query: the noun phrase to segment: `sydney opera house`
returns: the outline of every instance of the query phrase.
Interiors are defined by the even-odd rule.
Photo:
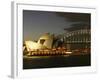
[[[29,53],[26,55],[62,55],[66,53],[66,52],[66,48],[63,47],[62,49],[61,45],[59,41],[56,41],[58,40],[54,37],[55,36],[48,33],[44,34],[39,38],[40,39],[36,42],[32,41],[25,41],[24,51],[27,50],[25,51]],[[67,53],[71,53],[69,52],[67,52]]]
[[[42,36],[40,36],[40,38],[36,41],[25,41],[23,47],[23,54],[26,55],[36,56],[40,55],[44,56],[45,55],[67,55],[72,54],[77,55],[82,53],[83,54],[90,54],[90,48],[91,40],[91,36],[90,27],[86,26],[82,26],[84,27],[77,27],[65,28],[64,30],[65,32],[61,34],[57,35],[52,34],[48,33],[42,34]]]

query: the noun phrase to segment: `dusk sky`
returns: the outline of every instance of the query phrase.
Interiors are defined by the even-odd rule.
[[[41,35],[45,33],[58,34],[64,33],[64,28],[73,27],[70,25],[75,24],[81,23],[84,24],[88,24],[89,26],[90,22],[90,14],[78,13],[69,13],[65,12],[67,13],[61,12],[54,12],[40,11],[36,11],[24,10],[23,13],[23,36],[24,40],[37,40]]]

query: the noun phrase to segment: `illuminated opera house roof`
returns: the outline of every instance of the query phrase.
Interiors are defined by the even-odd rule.
[[[38,49],[48,49],[52,48],[53,39],[53,35],[48,34],[50,33],[46,33],[42,35],[37,42],[31,41],[25,41],[25,44],[28,51],[32,51]]]
[[[50,33],[45,33],[47,34],[44,34],[39,38],[38,43],[44,45],[42,46],[46,46],[48,48],[52,48],[53,39],[53,35],[48,34]]]

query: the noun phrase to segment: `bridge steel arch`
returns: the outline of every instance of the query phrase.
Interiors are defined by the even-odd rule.
[[[82,30],[78,30],[67,32],[61,35],[61,39],[63,39],[64,43],[64,44],[67,48],[67,49],[71,50],[69,49],[73,48],[71,49],[76,48],[90,48],[91,40],[91,33],[90,29],[80,29]]]

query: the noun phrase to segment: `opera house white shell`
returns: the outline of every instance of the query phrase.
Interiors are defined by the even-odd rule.
[[[53,40],[53,36],[48,33],[45,33],[47,34],[43,34],[39,39],[38,42],[30,41],[25,41],[25,44],[28,51],[33,51],[39,49],[51,49],[52,47]]]
[[[46,49],[46,46],[44,46],[41,44],[31,41],[25,41],[26,47],[28,51],[33,51],[39,49]]]
[[[43,45],[44,46],[45,46],[50,49],[51,48],[52,48],[53,39],[53,35],[50,35],[49,33],[45,33],[47,34],[44,34],[39,38],[38,43]]]

